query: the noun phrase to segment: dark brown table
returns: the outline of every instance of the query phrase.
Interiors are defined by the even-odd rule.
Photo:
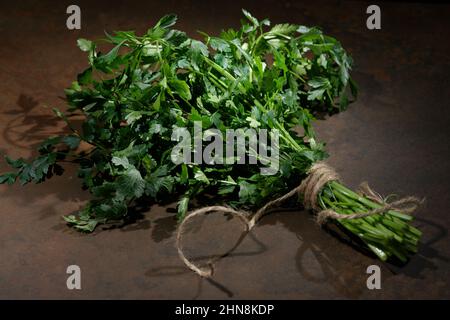
[[[424,231],[420,252],[403,268],[382,263],[357,251],[318,227],[309,213],[298,209],[282,210],[266,217],[230,256],[218,262],[213,280],[202,280],[183,266],[174,247],[175,220],[169,208],[154,207],[134,223],[88,235],[77,233],[63,223],[61,216],[73,212],[89,199],[89,195],[81,190],[74,168],[67,167],[66,174],[39,185],[0,187],[0,298],[67,298],[71,299],[112,298],[140,299],[157,298],[253,298],[258,299],[365,298],[450,298],[449,268],[450,186],[450,96],[448,88],[450,81],[450,5],[380,2],[382,13],[382,30],[369,31],[366,27],[366,9],[369,3],[332,1],[254,1],[193,2],[185,1],[76,1],[82,11],[82,30],[68,31],[65,24],[68,1],[11,1],[2,3],[0,14],[0,150],[12,156],[32,157],[37,143],[49,135],[60,131],[63,127],[52,115],[51,106],[64,107],[63,90],[87,64],[86,57],[75,45],[77,37],[100,38],[104,31],[134,29],[142,33],[165,13],[174,12],[180,16],[179,27],[193,36],[198,29],[214,34],[227,27],[238,25],[242,6],[260,17],[268,17],[274,22],[288,22],[321,26],[325,32],[337,37],[351,53],[356,63],[353,74],[360,87],[360,97],[346,112],[316,123],[316,128],[321,139],[327,142],[331,163],[349,186],[354,187],[366,179],[381,194],[416,195],[427,199],[426,205],[418,211],[416,225]],[[189,236],[188,253],[199,256],[226,251],[240,235],[242,226],[233,220],[229,222],[218,214],[197,221]],[[72,264],[80,265],[82,273],[82,291],[66,289],[66,267]],[[373,264],[381,265],[382,290],[368,290],[366,268]],[[2,161],[0,170],[7,168]]]

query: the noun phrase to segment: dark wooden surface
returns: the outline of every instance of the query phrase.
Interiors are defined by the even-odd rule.
[[[405,267],[400,268],[381,263],[355,250],[315,225],[309,213],[296,209],[278,212],[264,218],[233,254],[217,263],[214,281],[202,280],[184,267],[178,257],[174,245],[175,220],[167,208],[152,208],[133,224],[109,230],[99,230],[89,236],[68,229],[59,217],[77,210],[90,196],[81,189],[74,170],[68,167],[66,174],[39,186],[0,186],[0,298],[124,298],[128,299],[167,298],[252,298],[257,299],[364,298],[450,298],[449,281],[450,246],[448,237],[450,198],[449,98],[450,67],[450,6],[442,4],[399,3],[382,2],[382,30],[370,31],[365,27],[367,3],[336,1],[260,1],[192,2],[180,1],[77,1],[82,10],[82,30],[69,32],[65,26],[67,1],[18,1],[2,3],[0,13],[0,150],[12,156],[31,157],[38,142],[50,134],[59,132],[63,126],[52,117],[51,107],[65,105],[58,97],[88,62],[75,45],[77,37],[98,38],[107,30],[133,29],[143,32],[165,13],[173,12],[179,15],[179,27],[192,35],[199,29],[216,35],[222,28],[238,25],[242,6],[260,17],[268,17],[274,22],[288,22],[321,26],[325,32],[337,37],[351,53],[356,63],[353,74],[360,87],[360,97],[348,111],[315,124],[320,137],[327,142],[331,163],[349,186],[354,187],[366,179],[381,194],[416,195],[427,199],[426,205],[418,211],[416,225],[425,231],[420,251]],[[188,252],[196,257],[226,251],[240,235],[242,225],[216,215],[198,221],[189,236]],[[82,271],[82,291],[69,291],[66,287],[66,266],[78,264]],[[366,288],[366,267],[378,263],[382,270],[382,289],[371,291]]]

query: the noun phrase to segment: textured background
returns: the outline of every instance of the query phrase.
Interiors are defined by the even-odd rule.
[[[268,17],[274,22],[287,22],[321,26],[325,32],[338,38],[351,53],[356,63],[353,75],[360,87],[360,98],[346,112],[315,124],[320,138],[328,142],[329,160],[349,186],[354,187],[366,179],[380,193],[414,194],[427,199],[427,203],[417,213],[415,225],[425,231],[420,251],[404,268],[381,263],[357,251],[318,227],[310,214],[296,209],[278,212],[266,217],[230,256],[217,263],[214,281],[201,280],[182,265],[174,248],[175,221],[169,208],[154,207],[135,223],[85,236],[66,227],[59,216],[76,211],[90,196],[82,191],[74,170],[68,166],[66,174],[38,186],[0,186],[0,298],[85,298],[244,298],[267,299],[351,298],[450,298],[449,270],[450,248],[448,235],[450,199],[449,99],[450,65],[450,6],[442,4],[401,3],[381,2],[383,30],[369,31],[365,25],[367,3],[335,1],[228,1],[224,2],[148,1],[76,1],[82,10],[82,30],[70,31],[65,28],[67,1],[10,1],[2,4],[0,11],[0,151],[15,157],[32,157],[36,144],[48,135],[60,132],[62,125],[52,117],[51,106],[64,107],[63,90],[87,64],[86,57],[76,46],[76,38],[100,38],[104,31],[135,29],[142,33],[163,14],[174,12],[180,16],[178,27],[193,36],[198,29],[215,35],[223,28],[239,25],[241,6],[259,17]],[[236,221],[213,215],[196,222],[189,237],[188,252],[197,257],[224,252],[234,244],[243,228]],[[69,291],[66,287],[66,266],[76,264],[82,268],[82,291]],[[382,290],[366,290],[366,267],[375,263],[382,267]]]

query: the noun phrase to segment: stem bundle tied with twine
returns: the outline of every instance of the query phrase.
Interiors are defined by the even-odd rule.
[[[395,229],[394,225],[401,218],[405,220],[408,214],[414,212],[423,201],[413,196],[405,197],[389,203],[371,189],[366,182],[361,185],[360,193],[352,199],[362,203],[358,207],[361,211],[350,213],[344,212],[331,205],[328,207],[324,205],[326,197],[325,188],[332,188],[341,180],[333,168],[323,162],[318,162],[311,167],[306,178],[297,187],[280,197],[268,202],[253,215],[245,211],[240,211],[224,206],[208,206],[193,211],[185,217],[178,227],[176,241],[177,250],[180,257],[186,266],[202,277],[211,277],[213,273],[213,261],[209,261],[208,268],[199,267],[185,256],[182,245],[182,236],[188,221],[198,216],[214,212],[220,212],[233,215],[244,223],[246,232],[248,232],[254,227],[261,217],[267,213],[269,209],[280,205],[288,199],[295,195],[303,197],[303,204],[306,209],[311,209],[317,212],[316,221],[321,225],[330,219],[346,224],[352,223],[350,221],[377,217],[376,221],[387,219],[384,224],[391,225],[391,229]],[[344,189],[333,196],[343,197],[346,192],[350,200],[353,195],[351,191],[339,184]],[[371,243],[366,243],[372,251],[384,260],[380,249]],[[397,241],[400,236],[387,229],[384,233]],[[416,237],[417,241],[420,236],[417,229],[405,224]],[[394,249],[393,254],[397,253],[397,257],[404,261],[398,249]],[[405,238],[409,239],[409,243],[414,241],[409,233],[405,233]],[[377,226],[381,231],[386,227],[381,224]],[[371,237],[360,237],[367,242]],[[361,206],[366,203],[366,210]],[[216,261],[224,255],[215,258]],[[373,231],[369,229],[368,234]]]

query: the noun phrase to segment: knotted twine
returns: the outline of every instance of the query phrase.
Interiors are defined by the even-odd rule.
[[[390,210],[400,211],[404,213],[413,213],[422,202],[422,201],[415,197],[410,196],[388,203],[378,194],[371,189],[366,182],[360,185],[359,194],[379,204],[381,206],[366,212],[347,214],[340,214],[331,209],[322,210],[317,203],[318,196],[326,184],[332,181],[340,181],[340,178],[333,168],[323,162],[317,162],[309,169],[307,177],[296,187],[284,195],[267,203],[256,212],[253,216],[249,213],[245,211],[238,211],[232,208],[224,206],[208,206],[193,211],[185,217],[183,221],[178,225],[176,240],[176,245],[179,256],[186,266],[202,277],[210,278],[213,273],[213,260],[208,261],[208,268],[201,268],[187,258],[183,253],[182,240],[182,235],[187,222],[195,217],[212,212],[219,212],[231,214],[239,219],[245,226],[245,233],[247,233],[252,229],[262,216],[266,214],[270,208],[278,206],[288,199],[295,195],[303,195],[303,204],[306,209],[311,209],[317,212],[316,217],[317,224],[323,225],[328,219],[344,219],[348,220],[361,218],[378,214],[383,214]],[[215,258],[216,261],[230,252],[229,250],[227,253]]]

